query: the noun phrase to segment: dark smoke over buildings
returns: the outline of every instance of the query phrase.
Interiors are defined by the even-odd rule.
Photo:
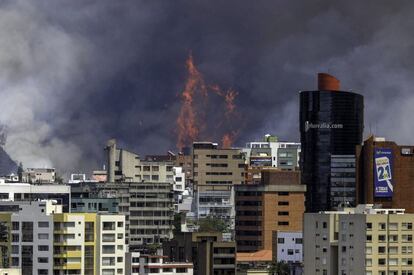
[[[53,166],[65,173],[83,168],[90,169],[102,165],[103,146],[108,138],[115,137],[124,145],[140,153],[159,153],[175,148],[176,140],[175,122],[180,108],[179,94],[183,89],[186,77],[185,60],[191,50],[197,66],[207,81],[236,90],[238,95],[236,103],[241,114],[241,128],[235,142],[241,144],[266,132],[271,132],[286,139],[298,139],[298,90],[316,88],[315,73],[323,70],[340,78],[344,89],[358,91],[365,95],[366,109],[365,131],[387,136],[401,143],[412,143],[411,130],[414,123],[410,118],[414,99],[414,62],[413,56],[414,39],[412,35],[414,3],[410,1],[232,1],[54,1],[6,0],[0,2],[0,125],[7,125],[7,141],[4,148],[14,160],[23,162],[24,166]],[[215,124],[215,120],[208,120],[206,124]]]

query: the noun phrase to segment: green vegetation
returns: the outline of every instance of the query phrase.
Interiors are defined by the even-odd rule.
[[[199,232],[219,232],[226,233],[230,231],[229,225],[223,220],[221,219],[210,216],[206,218],[200,219],[198,223],[199,227]]]

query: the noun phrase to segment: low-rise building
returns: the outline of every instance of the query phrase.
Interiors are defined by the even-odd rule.
[[[127,263],[126,268],[127,274],[136,275],[147,275],[158,274],[173,275],[177,274],[182,275],[193,275],[193,264],[188,262],[172,262],[166,261],[167,257],[162,255],[162,249],[161,252],[153,255],[143,254],[139,252],[133,252],[127,253],[126,257]]]
[[[192,262],[194,266],[194,274],[207,275],[217,275],[221,274],[232,275],[236,274],[236,247],[235,242],[229,241],[223,241],[222,233],[212,233],[195,232],[191,233],[182,233],[176,234],[172,240],[163,243],[163,251],[164,255],[168,256],[168,261],[177,262]]]
[[[306,213],[304,217],[304,262],[305,274],[366,274],[370,275],[401,274],[413,274],[413,232],[414,214],[408,214],[402,209],[387,209],[377,208],[373,205],[360,205],[356,208],[345,208],[340,211],[335,211],[315,213]]]
[[[34,185],[26,183],[0,183],[0,200],[7,201],[17,201],[15,202],[24,201],[49,200],[55,200],[63,206],[63,212],[70,212],[70,197],[71,189],[69,185],[48,184]]]
[[[147,158],[141,159],[139,155],[130,151],[123,149],[117,147],[116,139],[109,140],[105,149],[107,154],[107,163],[108,167],[107,176],[107,180],[109,183],[120,182],[139,182],[143,181],[148,182],[173,182],[173,168],[174,162],[172,158],[160,158],[156,156],[148,156]]]
[[[21,177],[21,181],[25,183],[50,184],[55,183],[56,177],[56,173],[54,168],[28,168],[22,172]]]

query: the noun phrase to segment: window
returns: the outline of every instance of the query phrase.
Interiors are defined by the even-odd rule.
[[[372,266],[372,259],[366,259],[366,266]]]
[[[366,250],[366,254],[372,254],[372,247],[366,247],[365,252]]]
[[[295,241],[296,244],[302,244],[303,243],[303,239],[301,238],[296,238]]]
[[[389,230],[398,230],[398,223],[389,223]]]
[[[379,235],[378,237],[378,241],[381,242],[385,242],[386,240],[386,236],[384,235]]]
[[[103,257],[102,260],[102,265],[105,266],[114,266],[115,264],[115,257]]]
[[[382,266],[386,264],[386,260],[384,258],[380,258],[379,260],[378,258],[378,265]]]
[[[288,249],[287,254],[290,255],[294,255],[294,250],[292,249]]]
[[[11,259],[12,261],[11,266],[14,267],[18,267],[19,265],[19,258],[17,257],[12,257]]]
[[[378,246],[378,253],[380,254],[384,254],[386,250],[384,246],[380,246],[379,248]]]
[[[12,254],[19,254],[19,246],[17,245],[12,245],[11,249],[12,247]]]
[[[156,181],[160,180],[159,179],[159,175],[152,175],[151,180]]]
[[[115,246],[113,245],[103,245],[102,248],[103,254],[110,254],[115,253]]]
[[[117,235],[117,239],[123,239],[123,234],[122,233],[118,233]]]
[[[389,254],[398,254],[398,247],[392,246],[391,245],[388,249]]]
[[[122,263],[123,261],[123,257],[117,257],[117,261],[118,263]]]
[[[48,228],[49,226],[49,222],[45,221],[40,221],[42,222],[38,222],[38,227],[41,228]]]
[[[412,242],[412,235],[402,235],[402,241],[405,242]]]
[[[378,224],[379,230],[386,230],[386,224],[384,223],[380,223]]]
[[[49,239],[49,234],[45,233],[39,233],[38,235],[38,239],[41,240],[45,240]]]
[[[402,246],[402,254],[412,254],[413,251],[412,246]]]
[[[402,229],[405,230],[412,230],[412,223],[402,223]]]
[[[287,201],[279,201],[278,204],[280,206],[288,206],[289,204],[289,202]]]
[[[103,222],[103,230],[115,230],[115,222]]]
[[[38,251],[49,251],[49,246],[45,245],[39,245],[38,247]]]
[[[278,238],[277,240],[279,244],[284,244],[284,240],[286,239],[283,238]]]
[[[372,223],[366,223],[366,226],[367,230],[371,230],[372,228]]]
[[[123,222],[118,222],[117,225],[119,227],[123,227],[124,222],[123,224]]]
[[[391,258],[388,260],[388,264],[391,266],[399,265],[398,264],[398,259],[396,258]]]
[[[19,234],[12,234],[12,242],[19,242]]]
[[[19,230],[19,222],[12,222],[12,230]]]
[[[123,250],[123,245],[117,245],[117,250]]]
[[[278,215],[281,216],[288,216],[289,214],[289,212],[287,211],[278,211]]]
[[[367,242],[371,242],[372,240],[372,235],[366,235],[366,240]]]
[[[287,221],[279,221],[278,224],[280,226],[288,226],[289,224],[289,222]]]
[[[389,235],[389,242],[398,242],[398,235]]]
[[[22,242],[33,242],[33,222],[22,222]]]
[[[115,270],[113,269],[103,269],[102,271],[102,275],[115,275]]]
[[[48,275],[49,274],[47,269],[38,269],[38,273],[36,274],[41,275]]]
[[[105,242],[115,242],[115,234],[103,234],[102,237],[102,241]]]
[[[323,222],[323,228],[327,228],[327,222]]]
[[[48,258],[46,257],[39,257],[38,259],[38,263],[48,263]]]
[[[411,266],[412,264],[412,258],[403,258],[402,261],[402,265],[406,265],[407,267],[407,265]]]

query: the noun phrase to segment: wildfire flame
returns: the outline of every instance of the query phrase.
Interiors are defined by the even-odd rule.
[[[226,90],[221,89],[218,85],[207,85],[201,73],[196,67],[194,63],[193,56],[190,54],[186,61],[186,65],[188,73],[188,77],[186,81],[184,89],[180,95],[181,99],[181,108],[177,120],[177,147],[180,151],[184,147],[190,145],[195,141],[201,138],[206,138],[206,134],[204,130],[208,131],[209,133],[217,131],[221,132],[225,132],[221,139],[223,148],[229,148],[233,144],[238,132],[234,130],[212,129],[203,129],[207,126],[205,115],[205,110],[208,104],[208,96],[210,93],[218,96],[224,104],[224,111],[225,121],[219,121],[214,123],[216,129],[232,123],[230,122],[235,118],[236,110],[235,100],[238,93],[232,89]]]

